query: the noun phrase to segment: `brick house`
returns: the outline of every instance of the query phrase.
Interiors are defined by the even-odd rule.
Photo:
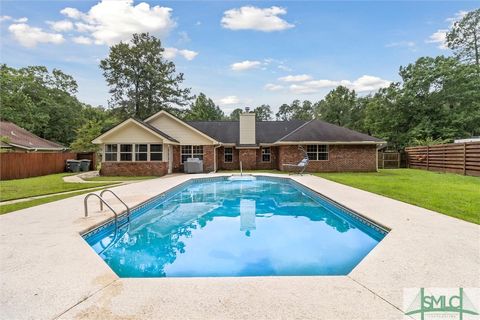
[[[159,176],[175,172],[183,172],[183,162],[190,157],[203,159],[204,172],[239,169],[241,162],[244,170],[257,169],[284,169],[284,164],[297,163],[304,158],[306,151],[310,160],[307,170],[311,172],[326,171],[377,171],[377,149],[384,141],[355,131],[318,120],[304,121],[297,120],[287,121],[256,121],[254,113],[242,113],[239,121],[183,121],[163,110],[143,121],[131,118],[123,122],[95,139],[93,143],[102,145],[103,154],[101,174],[106,175],[155,175]]]
[[[5,152],[11,151],[14,152],[59,152],[67,150],[66,147],[55,142],[41,138],[11,122],[5,121],[0,121],[0,151]]]

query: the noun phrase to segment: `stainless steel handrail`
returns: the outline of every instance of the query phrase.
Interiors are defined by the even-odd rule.
[[[102,198],[98,195],[94,193],[90,193],[85,196],[84,201],[85,217],[88,217],[88,203],[87,201],[89,197],[93,196],[97,197],[100,201],[101,205],[101,207],[103,207],[102,204],[104,204],[114,213],[115,219],[115,231],[114,238],[116,237],[118,221],[118,215],[116,211]]]
[[[127,217],[130,222],[130,209],[126,203],[118,197],[118,195],[113,192],[113,191],[109,189],[105,189],[101,191],[100,196],[103,200],[103,195],[105,192],[109,192],[113,195],[126,207],[127,213]],[[100,209],[102,212],[103,208],[103,204],[104,203],[100,202]]]

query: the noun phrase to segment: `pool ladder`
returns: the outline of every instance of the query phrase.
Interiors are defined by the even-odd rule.
[[[116,194],[111,190],[109,189],[105,189],[98,195],[94,193],[90,193],[86,195],[84,199],[84,203],[85,217],[88,217],[88,199],[93,196],[98,198],[100,202],[100,210],[103,211],[103,206],[104,204],[113,212],[114,216],[114,222],[115,226],[114,235],[114,239],[116,238],[118,227],[118,214],[103,198],[104,193],[108,192],[110,193],[118,199],[126,208],[126,217],[128,224],[130,221],[130,213],[131,213],[130,209],[126,203]]]

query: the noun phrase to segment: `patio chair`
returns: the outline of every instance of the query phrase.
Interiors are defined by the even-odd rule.
[[[283,164],[283,166],[294,170],[296,169],[298,170],[298,174],[301,175],[304,173],[309,163],[309,158],[307,153],[304,148],[300,145],[299,144],[298,149],[302,151],[304,155],[304,157],[298,164],[288,163]]]
[[[282,165],[285,167],[290,168],[290,170],[294,170],[296,169],[298,170],[298,174],[302,175],[306,169],[308,165],[309,161],[308,156],[306,156],[297,164],[291,164],[287,163]]]

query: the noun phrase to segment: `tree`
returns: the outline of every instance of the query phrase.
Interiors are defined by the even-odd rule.
[[[313,105],[310,101],[306,100],[302,102],[299,100],[294,100],[290,105],[286,104],[281,105],[276,115],[277,120],[287,121],[292,120],[310,120],[314,118],[314,114]]]
[[[5,120],[10,121],[43,138],[64,144],[68,144],[76,137],[75,129],[82,124],[82,112],[85,107],[74,95],[77,90],[77,82],[69,75],[65,74],[60,70],[54,69],[50,73],[46,67],[40,66],[33,66],[17,69],[9,67],[5,64],[0,67],[0,82],[1,118]]]
[[[286,121],[291,120],[293,114],[293,110],[291,109],[290,105],[286,104],[282,104],[279,109],[279,110],[276,114],[276,119],[279,120]]]
[[[315,106],[317,117],[326,121],[337,125],[350,127],[357,100],[356,94],[354,90],[350,90],[343,86],[339,86],[328,93],[323,100],[316,104]]]
[[[186,120],[201,120],[205,121],[214,120],[221,120],[225,118],[224,112],[217,106],[215,104],[212,99],[206,97],[206,95],[201,92],[189,110],[187,111]]]
[[[240,119],[240,115],[244,112],[243,111],[241,108],[237,108],[235,109],[234,109],[231,113],[229,117],[230,120],[237,121]]]
[[[474,63],[478,66],[480,66],[480,54],[479,50],[480,44],[480,8],[467,13],[460,21],[456,21],[451,29],[447,34],[446,38],[447,46],[454,51],[458,58],[469,63]]]
[[[254,113],[256,114],[256,119],[260,121],[267,121],[272,120],[272,111],[270,106],[265,104],[262,104],[262,105],[254,109]]]
[[[189,88],[179,88],[184,79],[182,73],[177,74],[174,63],[163,59],[164,50],[159,39],[146,33],[133,34],[131,41],[127,43],[122,42],[110,48],[109,56],[99,63],[112,95],[109,105],[117,111],[122,118],[131,117],[145,118],[161,110],[170,110],[172,104],[184,106],[191,100]]]
[[[91,141],[100,135],[102,131],[102,124],[98,121],[90,120],[77,130],[77,136],[70,146],[73,151],[82,152],[97,152],[101,149],[99,145],[92,144]]]

